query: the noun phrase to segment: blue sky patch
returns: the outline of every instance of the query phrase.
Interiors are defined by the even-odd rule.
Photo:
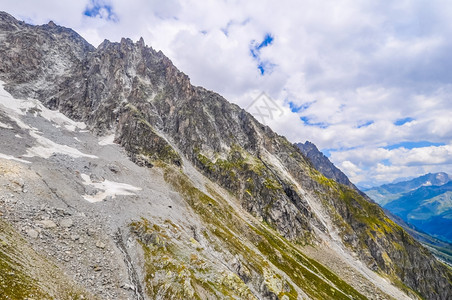
[[[399,119],[394,122],[394,125],[399,126],[401,126],[407,123],[415,120],[414,118],[408,117],[406,118]]]
[[[119,21],[117,16],[114,12],[112,6],[100,1],[98,1],[92,0],[90,4],[88,5],[83,13],[84,15],[88,17],[105,19],[106,20],[115,22]]]
[[[270,72],[270,74],[272,70],[275,65],[267,61],[264,61],[259,63],[258,68],[260,71],[262,76],[263,75],[267,72]]]
[[[292,112],[297,113],[305,110],[309,108],[314,102],[310,102],[304,103],[300,105],[298,105],[291,101],[289,101],[289,106]]]
[[[224,34],[225,36],[229,36],[229,29],[231,26],[232,24],[233,26],[233,22],[232,20],[228,22],[225,27],[224,27],[220,29]]]
[[[329,157],[327,158],[331,157],[331,151],[334,151],[335,149],[326,148],[324,149],[319,150],[327,157]]]
[[[251,56],[255,59],[258,59],[258,52],[255,48],[251,48],[250,51]]]
[[[385,159],[380,162],[385,166],[390,166],[391,164],[391,163],[389,159]]]
[[[416,142],[403,142],[386,146],[384,149],[391,150],[399,148],[411,149],[416,148],[420,148],[434,146],[438,147],[439,146],[443,146],[446,144],[442,143],[437,143],[426,141],[418,141]]]
[[[357,128],[361,128],[371,126],[369,125],[374,124],[374,121],[365,121],[367,122],[359,123],[357,126]]]
[[[266,34],[262,42],[258,43],[255,42],[257,41],[252,41],[251,44],[250,49],[250,53],[254,60],[256,60],[258,64],[257,68],[260,72],[261,75],[264,75],[266,73],[271,73],[272,69],[276,65],[268,61],[262,60],[260,56],[260,51],[262,48],[270,46],[273,42],[274,38],[270,33],[266,33]]]
[[[268,33],[267,33],[264,38],[264,39],[257,47],[258,51],[259,50],[264,47],[266,47],[272,44],[272,43],[274,39],[272,35]]]
[[[318,127],[324,129],[329,127],[329,124],[321,122],[311,122],[308,117],[304,116],[303,116],[299,118],[301,119],[305,125],[309,126],[313,126]]]

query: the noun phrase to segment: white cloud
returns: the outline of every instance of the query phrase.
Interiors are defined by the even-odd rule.
[[[409,149],[402,147],[390,150],[382,148],[360,148],[349,150],[333,152],[331,158],[334,163],[340,166],[343,171],[351,177],[356,182],[364,181],[369,182],[390,182],[400,177],[412,177],[429,172],[437,172],[439,171],[452,172],[452,144],[442,146],[428,146],[417,148]]]
[[[231,101],[245,107],[262,91],[267,92],[284,110],[283,117],[268,121],[271,127],[294,142],[310,140],[322,148],[333,149],[331,159],[356,182],[363,181],[375,183],[387,181],[400,177],[415,176],[427,171],[451,170],[452,117],[450,71],[452,67],[452,41],[449,37],[452,33],[452,2],[443,0],[382,2],[342,0],[326,2],[312,0],[275,2],[249,1],[162,1],[152,0],[118,1],[38,1],[26,0],[18,2],[0,0],[1,8],[21,19],[37,24],[46,23],[51,19],[60,24],[74,29],[96,46],[105,38],[115,41],[127,36],[137,41],[142,35],[149,46],[166,53],[181,70],[189,75],[193,83],[218,92]],[[261,76],[256,60],[250,54],[251,43],[260,43],[267,33],[275,37],[271,45],[260,50],[260,59],[275,65],[271,71]],[[446,146],[388,150],[383,148],[400,142],[428,141]],[[82,14],[93,3],[108,5],[117,18],[117,22],[108,19],[107,11],[100,11],[98,17],[91,18]],[[305,108],[294,114],[289,108],[289,102]],[[395,121],[411,117],[411,122],[396,127]],[[320,123],[324,126],[315,126],[303,123],[299,117],[307,118],[310,124]]]
[[[398,165],[414,166],[415,165],[431,165],[452,164],[452,145],[447,145],[443,146],[438,146],[428,147],[416,148],[409,150],[402,148],[394,150],[395,154],[393,156],[393,162]]]

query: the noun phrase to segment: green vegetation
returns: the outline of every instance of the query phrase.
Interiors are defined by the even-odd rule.
[[[270,212],[278,201],[284,201],[286,194],[281,181],[262,161],[237,145],[233,145],[225,159],[220,158],[218,154],[211,155],[218,158],[214,161],[210,159],[201,153],[199,148],[195,148],[197,163],[196,163],[205,174],[214,181],[218,183],[236,197],[242,201],[255,216],[261,217],[268,223],[275,228],[277,220],[273,219]],[[309,232],[304,236],[300,236],[300,239],[309,239]]]
[[[14,245],[7,245],[7,243],[2,240],[2,244],[0,254],[0,294],[7,299],[20,299],[33,298],[35,297],[43,299],[50,299],[49,295],[42,290],[39,286],[37,280],[33,278],[25,272],[19,262],[15,262],[12,257],[9,256],[5,253],[12,253]]]
[[[235,213],[233,208],[212,188],[208,188],[211,197],[195,188],[186,175],[170,167],[165,167],[165,180],[171,184],[185,199],[192,209],[200,216],[204,223],[205,229],[202,233],[203,238],[208,241],[213,248],[220,253],[228,252],[236,257],[241,257],[242,269],[246,269],[246,274],[241,274],[239,279],[242,283],[260,278],[264,282],[267,289],[279,297],[286,296],[290,299],[298,299],[298,287],[311,297],[315,299],[364,299],[366,298],[326,268],[317,262],[305,256],[297,246],[282,237],[270,227],[261,223],[251,224]],[[213,290],[221,290],[219,286],[211,285]],[[177,252],[174,248],[166,247],[173,253]],[[156,271],[149,267],[151,273]],[[202,250],[197,254],[202,255]],[[156,255],[153,251],[152,255]]]
[[[194,151],[198,162],[201,168],[209,172],[218,177],[226,175],[227,176],[232,174],[235,178],[237,175],[241,175],[252,172],[258,176],[266,175],[264,173],[265,167],[263,163],[258,159],[250,154],[239,146],[237,145],[233,145],[228,154],[226,159],[218,158],[219,154],[213,155],[217,157],[214,163],[208,158],[202,154],[199,148],[195,148]]]
[[[158,161],[161,161],[179,166],[181,165],[182,160],[180,156],[167,141],[158,134],[137,107],[131,104],[127,104],[126,107],[130,113],[130,117],[129,126],[134,128],[126,128],[125,131],[133,130],[135,136],[129,133],[121,133],[125,136],[120,139],[128,151],[132,152],[136,161],[142,162],[146,165],[152,165]]]
[[[166,219],[164,226],[151,225],[148,220],[142,220],[131,224],[132,229],[137,235],[145,255],[145,272],[146,293],[153,299],[159,297],[166,299],[204,299],[208,296],[212,298],[222,298],[227,297],[245,299],[255,299],[249,289],[237,275],[225,270],[219,271],[206,256],[201,245],[193,238],[187,235],[176,225]],[[173,236],[177,235],[178,239]]]
[[[26,299],[83,299],[93,299],[93,297],[72,284],[62,273],[58,268],[36,253],[20,236],[13,228],[0,219],[0,299],[15,299],[19,300]]]
[[[408,260],[407,246],[415,245],[414,239],[410,236],[398,225],[388,218],[377,204],[368,201],[354,190],[348,187],[339,184],[332,180],[328,179],[319,173],[314,171],[312,176],[323,188],[318,189],[317,194],[322,200],[323,205],[328,209],[333,216],[333,220],[339,228],[342,228],[341,236],[345,244],[347,245],[369,262],[375,261],[377,268],[377,272],[391,280],[394,285],[409,294],[419,296],[419,294],[404,284],[401,280],[401,274],[405,273],[403,262]],[[393,259],[398,256],[400,259]]]
[[[270,228],[260,227],[260,230],[254,228],[256,234],[261,235],[265,237],[257,246],[260,251],[269,258],[274,265],[291,277],[291,279],[309,295],[317,299],[323,299],[326,297],[336,299],[350,299],[350,296],[355,299],[366,299],[366,298],[326,268],[314,260],[307,257],[293,245]]]

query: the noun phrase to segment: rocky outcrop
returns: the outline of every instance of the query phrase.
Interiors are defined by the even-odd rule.
[[[105,41],[97,48],[92,47],[71,30],[53,25],[31,26],[17,21],[5,13],[0,13],[0,80],[6,82],[5,88],[14,95],[37,98],[49,108],[58,109],[69,117],[86,122],[92,131],[98,134],[115,132],[115,141],[124,147],[132,159],[139,164],[150,166],[161,161],[180,167],[185,159],[194,165],[207,177],[234,195],[248,212],[276,229],[284,237],[292,241],[316,243],[321,241],[319,231],[326,234],[334,228],[327,228],[322,216],[315,213],[309,201],[314,201],[328,213],[345,242],[368,265],[432,299],[445,299],[452,294],[450,272],[396,225],[388,221],[381,209],[354,191],[327,179],[315,170],[299,149],[267,127],[257,122],[252,116],[214,92],[192,86],[188,77],[177,69],[164,55],[145,45],[143,40],[134,43],[129,39],[122,39],[120,43]],[[273,251],[279,244],[258,243],[260,238],[251,235],[261,251]],[[284,260],[288,266],[292,258],[273,255],[275,265]],[[191,292],[181,287],[177,292]],[[206,198],[199,193],[200,200]],[[418,273],[424,276],[421,280]]]
[[[84,299],[96,299],[91,294],[76,284],[60,269],[34,250],[12,227],[2,220],[0,220],[0,294],[3,299],[26,299],[35,298],[44,299],[69,298]],[[33,229],[27,229],[27,234],[33,239],[38,239],[39,232]],[[45,231],[40,234],[45,234]]]
[[[320,151],[318,149],[315,144],[308,141],[304,143],[297,143],[295,144],[301,151],[311,162],[315,168],[327,178],[332,179],[341,184],[346,185],[352,188],[356,188],[350,181],[346,175],[339,169]]]

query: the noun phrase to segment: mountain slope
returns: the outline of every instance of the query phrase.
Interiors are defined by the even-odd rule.
[[[428,248],[436,257],[452,266],[452,244],[439,239],[434,237],[433,236],[421,231],[412,224],[406,222],[401,218],[393,214],[389,211],[385,210],[386,214],[396,223],[406,230],[413,237]]]
[[[63,297],[66,291],[59,286],[63,284],[74,296],[77,289],[70,288],[75,283],[65,283],[64,276],[56,275],[61,281],[53,281],[39,274],[60,274],[36,255],[30,255],[31,247],[46,256],[46,260],[58,265],[74,281],[102,299],[186,299],[231,297],[237,299],[313,298],[364,299],[363,293],[368,295],[377,294],[382,298],[400,298],[400,293],[386,283],[377,281],[379,276],[354,270],[345,271],[343,280],[321,264],[304,254],[303,248],[283,238],[271,228],[247,213],[229,193],[200,174],[188,161],[184,160],[184,170],[161,162],[151,169],[140,167],[130,161],[118,145],[112,144],[110,136],[98,139],[84,129],[84,124],[74,122],[57,112],[49,111],[36,100],[14,99],[5,90],[0,90],[0,134],[4,143],[0,144],[0,206],[2,219],[16,227],[14,235],[22,235],[31,245],[2,237],[3,244],[0,252],[7,257],[18,257],[17,253],[26,254],[31,259],[18,274],[18,265],[12,265],[15,271],[13,279],[9,278],[9,265],[4,266],[2,293],[12,299],[23,299],[22,290],[41,298],[50,298],[49,293],[55,291]],[[348,264],[339,257],[336,261],[341,267]],[[40,278],[46,285],[40,286]]]
[[[386,215],[397,224],[399,225],[417,240],[428,247],[436,256],[450,264],[452,263],[452,245],[436,238],[433,236],[441,232],[443,241],[448,239],[444,236],[450,235],[448,221],[440,218],[435,217],[426,221],[419,218],[422,223],[418,225],[415,220],[411,223],[406,223],[406,221],[393,213],[401,209],[397,206],[402,206],[399,202],[395,201],[397,203],[393,209],[389,210],[385,209]],[[389,202],[393,199],[405,192],[427,185],[434,185],[432,186],[442,185],[449,182],[449,176],[445,173],[438,173],[436,174],[428,174],[414,179],[407,182],[400,182],[396,184],[388,184],[366,190],[366,193],[379,200],[381,204]],[[357,190],[357,188],[351,183],[343,172],[332,164],[326,156],[318,150],[316,146],[308,141],[304,143],[298,143],[296,144],[307,158],[313,163],[314,167],[327,177]],[[439,204],[433,198],[425,206],[421,206],[410,213],[411,220],[416,217],[416,213],[422,210],[438,210],[439,207],[443,209],[449,206]],[[428,227],[428,223],[439,224],[443,225],[440,230],[436,230],[436,234],[428,234],[421,232],[417,228]],[[447,202],[448,192],[439,196],[443,201],[438,202]],[[415,224],[420,226],[416,228]],[[362,195],[365,194],[359,191]]]
[[[317,148],[313,143],[307,141],[304,143],[296,143],[296,145],[301,151],[312,163],[314,167],[326,177],[334,180],[339,183],[357,189],[350,181],[346,175],[339,169],[320,151]]]
[[[123,182],[127,193],[139,195],[128,200],[126,211],[117,208],[118,202],[109,198],[94,209],[112,216],[107,233],[120,235],[110,245],[119,252],[129,253],[124,261],[134,278],[143,278],[133,284],[137,297],[163,298],[168,297],[200,298],[229,296],[239,298],[362,298],[364,292],[369,297],[384,290],[395,298],[407,297],[386,283],[369,268],[388,278],[415,298],[411,289],[430,299],[446,299],[452,295],[451,272],[398,226],[388,219],[380,208],[354,190],[324,177],[308,162],[298,148],[256,121],[252,116],[215,93],[191,85],[188,77],[176,69],[168,58],[139,42],[124,39],[119,43],[104,42],[95,49],[70,30],[52,24],[36,27],[22,24],[3,12],[0,16],[1,42],[0,79],[5,82],[5,89],[14,96],[38,98],[47,108],[57,109],[72,119],[85,122],[95,134],[114,135],[114,139],[137,165],[151,168],[132,167],[117,156],[130,171],[115,172],[108,166],[112,162],[104,156],[98,156],[103,163],[99,163],[96,158],[99,147],[87,142],[84,148],[85,156],[78,154],[75,165],[60,157],[60,164],[69,164],[67,176],[76,183],[74,196],[83,194],[83,184],[99,188],[112,181]],[[352,280],[344,281],[322,265],[303,254],[303,244],[314,245],[321,253],[323,247],[330,249],[358,274],[365,277],[374,289],[368,291]],[[13,129],[21,124],[31,144],[40,143],[40,150],[47,145],[33,128],[4,115]],[[93,200],[104,194],[86,191],[85,199]],[[79,204],[80,196],[70,202],[74,208],[87,207],[88,203]],[[4,145],[4,155],[17,155],[9,145]],[[33,121],[33,110],[25,109],[25,117]],[[354,263],[352,255],[357,256],[367,267]],[[25,143],[20,150],[31,155],[40,151],[28,151]],[[74,151],[63,147],[66,159]],[[134,247],[123,247],[124,241],[129,241]],[[121,172],[122,181],[112,179]],[[153,194],[154,188],[161,193],[161,198]],[[180,211],[175,215],[166,209]],[[160,186],[149,186],[158,181]]]
[[[94,297],[72,282],[60,269],[38,254],[26,243],[14,229],[2,220],[0,220],[0,293],[3,299],[26,299],[30,298],[49,299],[61,298],[72,299],[95,299]],[[35,267],[40,265],[40,269]]]

